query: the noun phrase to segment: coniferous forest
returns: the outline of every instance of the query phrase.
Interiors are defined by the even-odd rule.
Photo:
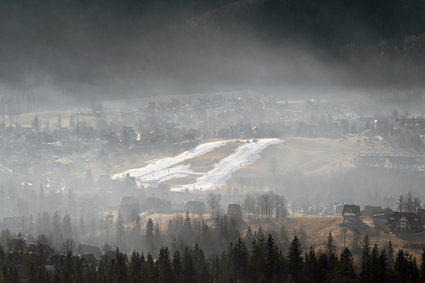
[[[337,250],[331,231],[324,249],[317,250],[313,247],[304,247],[296,234],[286,245],[281,240],[285,231],[280,231],[277,236],[272,233],[264,233],[261,227],[254,233],[249,226],[247,233],[241,237],[233,222],[222,218],[213,228],[203,223],[195,244],[190,246],[185,244],[185,237],[195,234],[193,224],[187,215],[178,239],[174,238],[170,246],[155,247],[158,243],[159,232],[154,232],[153,221],[149,220],[146,226],[146,235],[140,238],[150,245],[151,251],[145,252],[133,251],[129,253],[122,252],[119,248],[106,245],[99,261],[92,255],[84,255],[77,253],[73,242],[68,240],[61,244],[61,249],[54,249],[46,236],[41,234],[32,244],[20,234],[9,236],[0,248],[0,263],[1,267],[0,282],[100,282],[104,283],[133,282],[159,283],[172,282],[327,282],[425,282],[425,248],[419,260],[402,249],[395,251],[392,246],[391,241],[381,248],[370,242],[367,235],[363,238],[361,250],[355,257],[348,248]],[[225,248],[214,249],[212,244],[217,241],[222,242]],[[3,241],[6,231],[2,231]]]

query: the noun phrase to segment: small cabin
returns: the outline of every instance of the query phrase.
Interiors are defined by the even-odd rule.
[[[234,221],[238,224],[238,223],[242,222],[242,218],[243,218],[240,204],[229,204],[228,207],[227,214],[228,218],[233,220]]]
[[[190,200],[192,201],[188,201],[185,205],[186,211],[187,209],[190,213],[197,214],[204,214],[206,210],[206,206],[204,202],[195,200]]]
[[[139,202],[136,198],[127,196],[126,197],[122,197],[119,208],[119,211],[122,217],[126,220],[130,221],[134,221],[136,217],[141,211]]]
[[[359,221],[360,221],[360,217],[361,213],[360,210],[360,206],[356,205],[344,205],[342,214],[343,218],[343,224],[346,226],[351,226],[355,223]]]

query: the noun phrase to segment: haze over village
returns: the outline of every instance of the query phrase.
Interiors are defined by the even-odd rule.
[[[361,2],[273,0],[176,1],[52,1],[8,0],[0,4],[0,179],[0,282],[97,282],[101,283],[150,282],[425,282],[425,94],[423,88],[425,24],[422,18],[425,6],[422,0]]]

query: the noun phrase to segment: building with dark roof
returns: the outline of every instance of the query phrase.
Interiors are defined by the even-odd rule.
[[[395,212],[393,213],[388,215],[388,227],[390,231],[397,232],[420,232],[423,230],[423,226],[422,221],[420,216],[414,213],[406,212]]]
[[[360,206],[356,205],[344,205],[342,213],[343,219],[343,224],[347,226],[351,226],[355,223],[359,222],[361,213],[360,210]]]
[[[242,212],[240,204],[229,204],[228,207],[227,214],[229,219],[233,219],[236,223],[238,223],[242,222],[242,217],[243,219]]]

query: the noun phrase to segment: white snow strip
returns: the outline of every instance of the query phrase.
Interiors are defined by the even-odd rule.
[[[190,170],[190,164],[185,164],[187,165],[176,165],[176,166],[157,171],[151,174],[144,175],[143,177],[136,179],[137,184],[146,186],[144,185],[156,184],[169,180],[177,178],[182,178],[187,176],[189,175],[198,174],[200,174]]]
[[[240,146],[231,154],[214,165],[214,168],[197,179],[194,184],[183,185],[172,188],[173,191],[183,191],[187,189],[191,191],[198,190],[203,191],[215,188],[225,184],[226,181],[231,177],[232,173],[252,163],[260,157],[259,153],[270,145],[283,142],[283,140],[277,139],[260,139],[257,141],[248,142]]]
[[[169,167],[172,167],[178,164],[205,154],[212,151],[217,148],[218,148],[230,141],[218,141],[216,142],[210,142],[201,144],[197,146],[174,157],[168,157],[151,161],[147,166],[140,168],[132,169],[112,176],[112,179],[124,179],[128,173],[130,177],[135,177],[138,183],[151,182],[160,178],[154,176],[165,176],[169,174],[166,169],[170,168],[171,172],[175,170],[177,171],[182,169],[182,167],[175,169]],[[183,171],[188,171],[188,167]],[[191,172],[186,172],[186,175]]]
[[[14,173],[12,172],[14,171],[9,168],[1,164],[0,165],[0,170],[3,170],[8,172],[9,173]]]

